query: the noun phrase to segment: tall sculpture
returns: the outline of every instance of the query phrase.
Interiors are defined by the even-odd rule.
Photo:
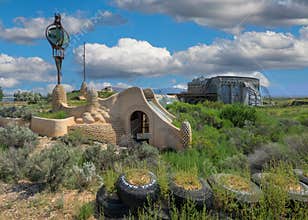
[[[62,62],[64,58],[64,49],[68,47],[70,40],[69,34],[66,31],[62,26],[61,21],[61,15],[59,14],[55,14],[55,18],[54,23],[53,23],[46,28],[45,34],[47,39],[51,45],[52,49],[53,57],[54,57],[57,69],[58,83],[59,84],[61,84],[61,78],[62,74],[61,72],[62,66]]]
[[[61,15],[57,13],[56,12],[54,22],[46,28],[45,35],[52,48],[52,53],[55,60],[56,65],[57,69],[57,86],[54,88],[52,96],[52,105],[53,111],[56,111],[60,109],[63,104],[65,104],[66,106],[67,100],[66,93],[64,88],[61,84],[62,72],[61,73],[62,67],[62,62],[64,58],[64,54],[65,48],[67,48],[69,44],[70,40],[69,34],[66,32],[61,23]]]

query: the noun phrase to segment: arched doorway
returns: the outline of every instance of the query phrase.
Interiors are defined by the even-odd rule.
[[[149,130],[149,119],[147,115],[144,112],[140,111],[136,111],[131,115],[130,122],[131,128],[131,132],[132,138],[138,142],[140,142],[144,141],[149,142],[150,137]]]

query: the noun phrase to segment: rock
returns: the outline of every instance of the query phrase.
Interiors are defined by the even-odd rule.
[[[85,112],[84,114],[83,112],[83,119],[84,123],[90,124],[95,123],[95,120],[94,119],[89,112]]]
[[[110,116],[108,112],[104,111],[101,112],[101,113],[105,120],[106,121],[110,121]]]
[[[104,118],[101,114],[97,113],[93,115],[94,120],[97,121],[104,123],[106,123],[105,119]]]
[[[83,124],[84,122],[82,118],[78,118],[75,120],[77,124]]]

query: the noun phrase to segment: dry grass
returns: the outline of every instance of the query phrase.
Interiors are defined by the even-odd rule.
[[[226,175],[221,177],[222,183],[228,187],[229,187],[233,189],[246,192],[250,192],[251,190],[251,185],[250,180],[247,179],[243,177],[235,175]]]
[[[186,190],[192,191],[193,190],[200,190],[202,187],[202,185],[200,181],[196,175],[192,173],[181,171],[180,171],[176,173],[174,177],[174,183],[178,186]]]
[[[287,191],[301,192],[304,190],[302,186],[300,185],[299,181],[295,178],[289,177],[271,173],[272,174],[267,173],[265,174],[263,174],[266,181],[270,182],[271,183],[276,186],[280,187]]]
[[[148,172],[147,170],[139,169],[135,169],[128,171],[126,174],[126,178],[129,183],[136,186],[141,186],[149,184],[151,181],[151,177]]]
[[[43,192],[35,195],[26,199],[18,199],[19,193],[13,192],[0,192],[0,220],[17,219],[21,220],[36,219],[74,219],[79,210],[82,205],[95,199],[95,193],[87,191],[81,192],[76,191],[78,190],[64,190],[64,191],[55,193],[51,193]]]

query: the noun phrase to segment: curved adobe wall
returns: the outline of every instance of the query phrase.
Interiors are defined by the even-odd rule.
[[[68,131],[68,127],[73,125],[75,124],[74,117],[72,117],[64,119],[51,119],[36,117],[32,117],[30,127],[32,131],[40,135],[44,136],[53,137],[57,137],[65,135]]]
[[[150,144],[157,147],[161,149],[167,148],[182,149],[183,146],[180,129],[176,128],[171,122],[158,114],[155,111],[149,104],[146,98],[142,89],[135,87],[126,90],[118,94],[112,96],[106,99],[99,99],[100,105],[104,106],[110,109],[109,114],[110,114],[114,124],[119,124],[123,125],[123,129],[126,135],[130,135],[131,133],[130,117],[135,111],[139,111],[143,112],[148,116],[149,120]],[[154,96],[153,102],[157,102]],[[148,90],[145,94],[149,95]],[[167,111],[165,110],[161,110],[162,112]],[[160,108],[160,105],[156,107]],[[174,117],[172,115],[172,120]]]

